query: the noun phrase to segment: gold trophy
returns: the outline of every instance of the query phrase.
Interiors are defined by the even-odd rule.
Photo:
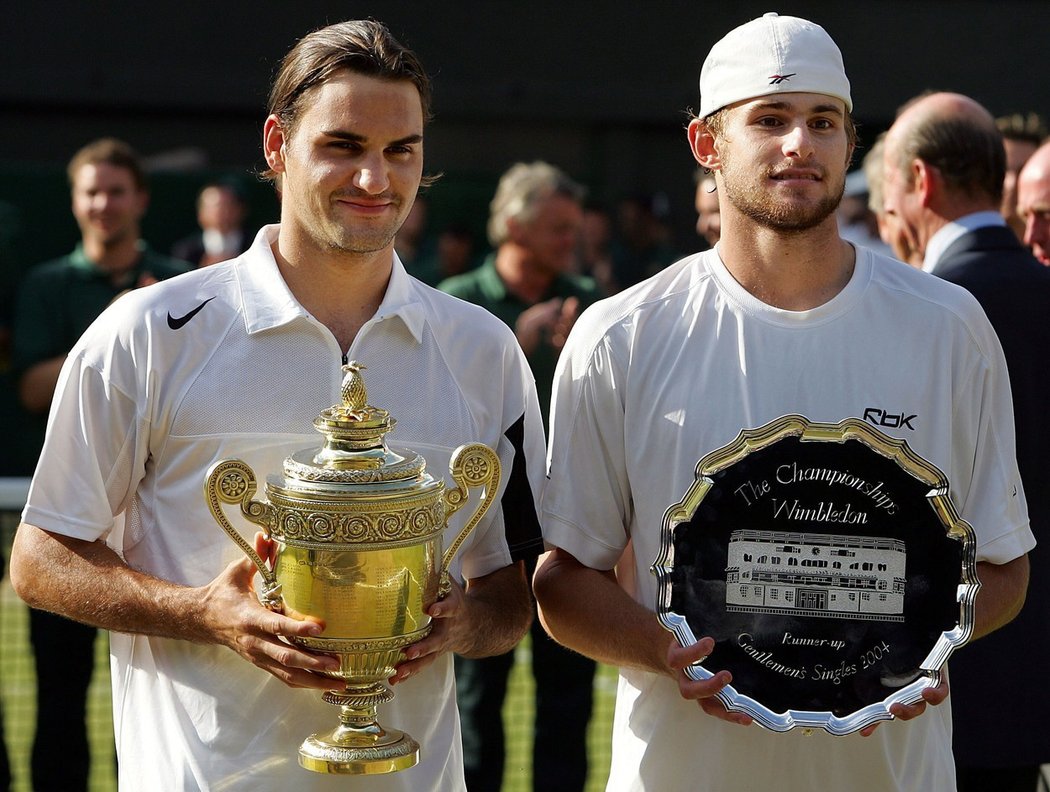
[[[259,598],[267,607],[293,615],[318,618],[326,625],[320,637],[292,639],[298,646],[338,656],[341,667],[330,675],[345,681],[345,691],[325,691],[322,700],[340,707],[339,724],[334,730],[309,736],[300,747],[299,762],[306,769],[322,773],[377,774],[407,769],[418,762],[419,744],[409,735],[377,723],[377,706],[394,698],[384,683],[393,674],[405,647],[424,638],[432,628],[426,609],[451,589],[448,570],[451,559],[494,501],[501,474],[497,453],[481,443],[461,446],[451,455],[450,470],[455,489],[425,472],[425,459],[409,450],[388,448],[384,437],[397,423],[387,411],[369,405],[359,363],[343,366],[342,403],[322,411],[313,424],[325,437],[322,448],[301,450],[284,460],[284,477],[271,476],[266,483],[267,502],[255,501],[256,479],[252,469],[240,460],[221,460],[209,470],[204,495],[217,522],[257,566],[265,584]],[[241,513],[277,544],[272,570],[225,517],[221,504],[240,504]],[[448,517],[462,507],[473,487],[485,487],[479,505],[453,543],[442,554],[442,537]]]

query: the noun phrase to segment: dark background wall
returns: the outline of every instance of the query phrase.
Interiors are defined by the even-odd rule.
[[[813,19],[828,29],[843,51],[864,143],[888,126],[899,103],[928,88],[954,90],[974,96],[997,115],[1019,111],[1050,113],[1050,89],[1045,51],[1050,9],[1048,0],[873,0],[855,3],[812,0],[787,3],[607,0],[596,2],[402,2],[249,0],[53,1],[7,4],[0,41],[0,418],[9,423],[11,394],[3,354],[3,326],[20,273],[29,265],[67,252],[77,240],[64,172],[67,160],[83,143],[106,134],[125,138],[147,157],[154,171],[151,207],[143,233],[159,250],[194,229],[194,192],[209,177],[234,172],[246,180],[257,225],[275,219],[278,210],[270,189],[251,176],[261,163],[259,141],[269,81],[280,59],[298,38],[318,26],[348,18],[375,16],[418,53],[434,79],[436,117],[426,136],[428,170],[446,173],[430,193],[433,224],[464,220],[481,230],[496,178],[514,161],[542,158],[561,166],[609,205],[627,193],[665,193],[678,246],[684,252],[698,247],[692,228],[693,163],[683,137],[687,108],[696,107],[698,70],[709,46],[731,28],[772,9]],[[19,463],[10,450],[1,468],[22,470],[36,454],[30,448]]]
[[[259,135],[269,80],[279,59],[303,33],[326,23],[359,16],[376,16],[419,53],[434,78],[436,118],[427,135],[428,166],[446,173],[447,196],[435,191],[438,213],[460,211],[445,201],[482,211],[495,177],[515,160],[545,158],[562,166],[609,201],[628,191],[666,192],[684,243],[689,243],[692,162],[683,137],[686,107],[696,107],[698,69],[709,46],[727,30],[777,5],[749,0],[731,3],[609,0],[602,2],[287,2],[280,0],[133,3],[96,1],[23,4],[8,21],[0,50],[0,165],[19,184],[36,173],[55,173],[81,143],[108,133],[126,138],[157,165],[181,172],[253,169],[259,162]],[[779,12],[806,16],[824,25],[841,46],[853,85],[856,116],[866,140],[887,126],[900,102],[929,87],[970,93],[996,114],[1031,109],[1050,113],[1050,80],[1046,79],[1045,33],[1050,27],[1050,4],[1044,0],[878,0],[850,3],[811,0],[780,5]],[[163,244],[193,227],[192,211],[178,189],[169,207],[163,178],[146,231]],[[58,225],[51,242],[20,240],[18,250],[32,256],[64,251],[76,234],[63,197],[49,200],[57,179],[40,198]],[[18,234],[32,236],[39,217],[23,210]],[[20,196],[2,188],[0,199],[18,204]],[[273,210],[264,194],[259,215]]]

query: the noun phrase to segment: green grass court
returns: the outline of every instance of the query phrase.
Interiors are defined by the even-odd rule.
[[[29,755],[35,719],[35,680],[28,638],[27,608],[18,600],[6,580],[0,586],[0,693],[2,697],[5,732],[13,777],[12,792],[32,792],[29,776]],[[531,788],[531,770],[533,680],[529,671],[530,650],[527,638],[518,648],[503,715],[507,735],[508,749],[503,792],[528,792]],[[96,644],[96,669],[89,693],[88,718],[92,757],[90,792],[112,792],[116,789],[114,763],[107,640],[103,633]],[[613,669],[602,666],[596,678],[595,703],[588,739],[591,766],[587,786],[588,792],[604,790],[609,764],[609,740],[615,695],[616,675]],[[18,516],[4,513],[0,525],[0,534],[6,554]]]

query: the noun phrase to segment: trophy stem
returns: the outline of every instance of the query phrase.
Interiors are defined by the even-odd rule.
[[[414,766],[418,761],[419,745],[412,737],[398,730],[383,728],[377,721],[377,705],[392,700],[394,694],[380,682],[360,685],[347,685],[345,692],[327,691],[322,696],[323,701],[340,707],[339,726],[328,732],[312,735],[302,743],[299,753],[299,764],[310,771],[331,774],[373,775],[398,771]]]

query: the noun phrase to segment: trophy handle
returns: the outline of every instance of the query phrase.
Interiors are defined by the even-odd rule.
[[[458,487],[445,491],[444,498],[447,507],[446,518],[460,509],[467,500],[469,488],[484,486],[482,499],[476,510],[459,534],[443,555],[439,597],[444,597],[452,590],[448,570],[451,562],[461,545],[474,529],[495,500],[501,475],[501,465],[498,455],[489,447],[479,443],[460,446],[454,452],[450,461],[450,474]]]
[[[272,512],[269,504],[251,500],[256,491],[256,479],[251,467],[239,460],[224,460],[213,465],[209,471],[205,485],[205,498],[214,519],[227,534],[254,563],[263,579],[264,586],[259,598],[263,605],[278,612],[282,611],[281,586],[276,577],[252,546],[239,533],[226,518],[221,503],[240,504],[242,514],[249,520],[263,527],[265,535],[269,538]]]

